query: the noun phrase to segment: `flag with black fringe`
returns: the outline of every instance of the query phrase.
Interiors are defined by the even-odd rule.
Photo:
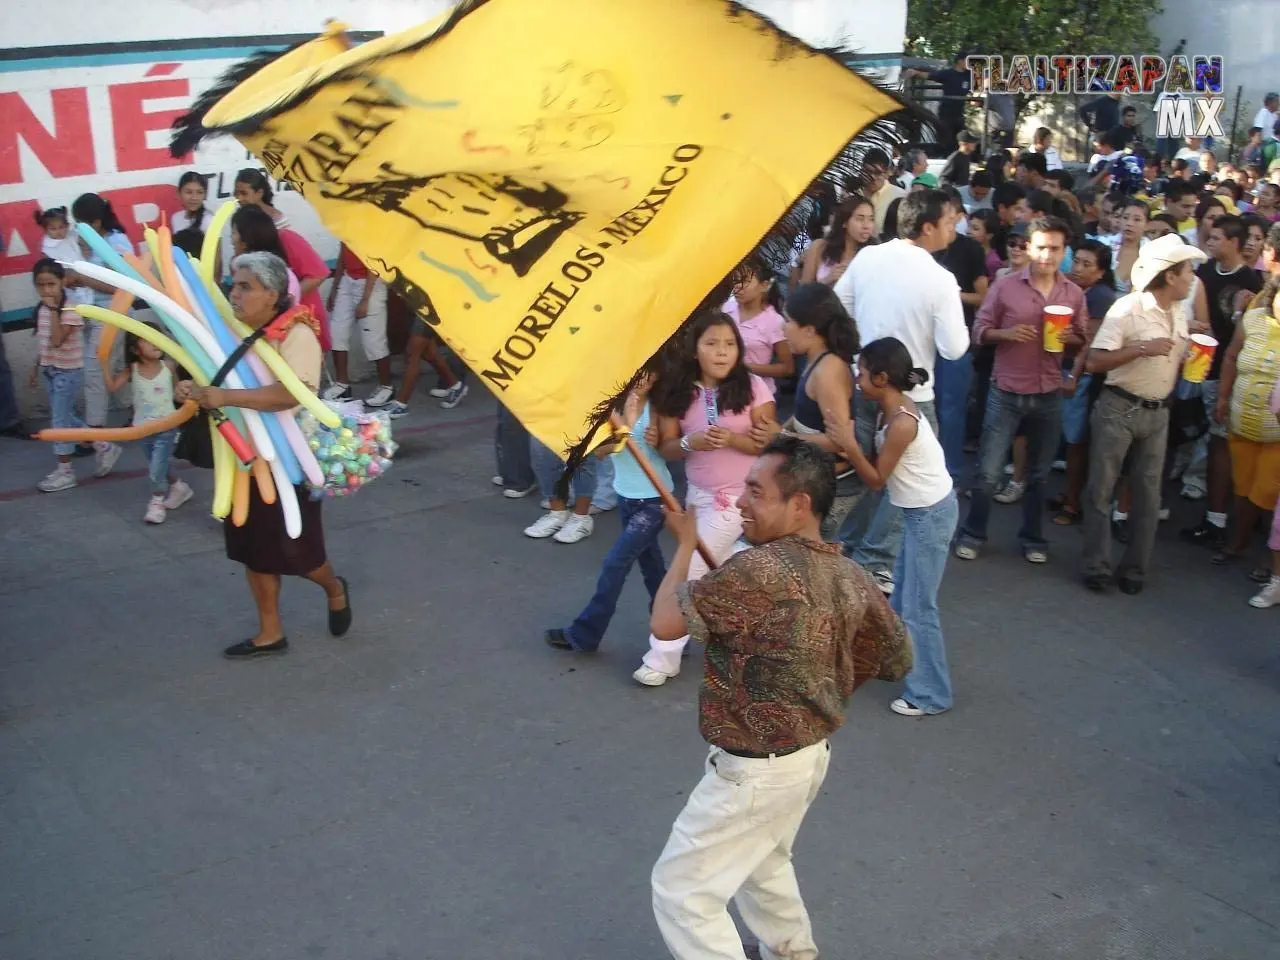
[[[575,461],[589,445],[603,407],[691,315],[724,299],[727,279],[752,250],[795,234],[788,215],[818,176],[843,180],[858,162],[851,141],[888,142],[904,103],[842,64],[837,51],[817,51],[732,0],[470,0],[430,23],[353,47],[339,25],[283,54],[262,55],[235,67],[176,124],[172,148],[180,156],[210,135],[231,134],[316,208],[325,225],[371,266],[541,441]]]

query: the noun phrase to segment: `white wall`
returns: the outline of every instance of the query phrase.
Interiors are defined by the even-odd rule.
[[[1164,12],[1153,22],[1153,31],[1160,40],[1160,51],[1167,55],[1182,38],[1186,40],[1184,53],[1191,55],[1219,55],[1223,56],[1224,118],[1229,125],[1234,106],[1237,85],[1244,85],[1242,103],[1250,105],[1252,109],[1241,108],[1239,135],[1241,141],[1266,92],[1280,90],[1280,0],[1163,0]]]

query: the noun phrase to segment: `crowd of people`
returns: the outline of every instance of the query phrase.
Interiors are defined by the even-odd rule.
[[[1032,566],[1050,562],[1050,527],[1082,526],[1081,583],[1094,592],[1143,590],[1167,494],[1206,501],[1206,513],[1181,535],[1218,565],[1239,563],[1258,587],[1252,607],[1280,607],[1280,244],[1280,160],[1264,172],[1256,166],[1258,129],[1238,166],[1207,153],[1167,158],[1143,153],[1140,136],[1099,129],[1089,169],[1072,176],[1042,127],[1028,150],[977,155],[977,138],[961,130],[939,178],[919,150],[866,152],[858,180],[804,198],[808,222],[787,258],[756,253],[739,272],[729,302],[695,318],[653,358],[616,411],[622,428],[560,488],[562,460],[499,406],[493,483],[511,500],[539,494],[545,510],[524,535],[570,545],[593,535],[596,514],[617,508],[622,527],[579,614],[545,633],[546,644],[569,655],[600,648],[630,571],[638,563],[652,606],[647,647],[632,677],[655,688],[678,676],[692,637],[707,644],[701,719],[712,755],[653,875],[655,915],[676,956],[733,955],[725,902],[736,889],[746,920],[765,942],[813,951],[788,847],[826,772],[829,734],[841,724],[844,699],[866,678],[902,681],[888,708],[902,717],[937,716],[955,704],[938,598],[948,560],[980,561],[997,505],[1020,505],[1017,551]],[[424,356],[439,375],[429,394],[451,409],[467,394],[465,372],[451,367],[428,323],[415,319],[398,392],[391,373],[387,286],[344,246],[334,271],[286,221],[261,170],[238,175],[229,235],[230,304],[311,388],[331,402],[354,399],[349,353],[356,326],[377,381],[362,403],[397,418],[408,412]],[[106,425],[109,396],[128,387],[135,426],[165,416],[187,399],[206,409],[290,410],[297,401],[279,385],[248,390],[198,385],[148,341],[125,337],[118,356],[100,351],[102,324],[81,319],[76,304],[110,305],[116,291],[66,265],[105,260],[69,227],[83,223],[123,257],[144,253],[102,197],[85,193],[67,209],[42,210],[43,256],[33,270],[38,358],[31,375],[47,388],[53,428]],[[325,555],[320,502],[300,492],[302,535],[288,537],[279,511],[253,486],[246,517],[224,525],[228,557],[244,566],[260,624],[255,635],[224,650],[231,660],[266,658],[289,650],[278,607],[282,576],[303,577],[325,590],[329,631],[339,637],[352,627],[350,589]],[[160,523],[193,495],[171,466],[183,454],[177,430],[149,436],[146,523]],[[48,494],[76,487],[75,458],[93,456],[95,476],[107,476],[122,453],[118,442],[55,444],[56,469],[38,484]],[[179,180],[174,243],[199,252],[211,223],[203,178],[190,172]],[[773,795],[771,812],[742,805],[741,786],[752,782]],[[662,508],[678,462],[685,478],[684,512]],[[1269,530],[1270,561],[1250,564],[1258,532]],[[659,537],[666,522],[678,546],[668,566]],[[742,709],[745,696],[768,709],[767,724]],[[1053,470],[1065,472],[1061,496],[1048,496]]]

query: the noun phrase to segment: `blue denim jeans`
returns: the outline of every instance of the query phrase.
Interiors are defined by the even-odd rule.
[[[958,359],[950,360],[939,357],[935,364],[935,391],[940,443],[943,447],[948,470],[954,482],[961,483],[965,478],[964,446],[969,396],[973,379],[973,358],[971,350]]]
[[[870,572],[892,573],[902,544],[902,510],[891,503],[885,490],[867,492],[853,509],[845,523],[844,549],[846,554]],[[874,463],[874,433],[880,406],[859,396],[856,405],[855,434],[861,448]],[[936,435],[938,427],[934,401],[923,401],[916,404],[919,411],[929,422]]]
[[[1027,439],[1028,474],[1026,491],[1022,499],[1023,521],[1018,536],[1022,549],[1043,548],[1047,543],[1043,535],[1044,489],[1062,432],[1062,394],[1058,391],[1041,394],[1016,394],[1001,389],[993,384],[989,393],[979,456],[979,478],[971,493],[970,509],[958,536],[961,541],[986,542],[992,497],[1003,475],[1013,441],[1021,428]]]
[[[529,442],[530,458],[541,496],[546,499],[554,496],[556,486],[564,471],[564,463],[555,452],[530,435]],[[570,487],[570,503],[579,498],[594,498],[597,486],[597,472],[600,461],[595,456],[588,456],[573,476]]]
[[[639,564],[646,588],[652,601],[665,575],[665,564],[659,541],[665,522],[660,499],[635,500],[619,496],[618,505],[622,526],[621,533],[604,559],[594,595],[566,632],[566,637],[575,649],[588,652],[597,649],[614,613],[628,574],[635,563]]]
[[[85,424],[76,413],[76,404],[79,398],[83,382],[83,369],[66,370],[45,365],[39,368],[49,397],[51,410],[51,427],[56,429],[85,428]],[[54,444],[54,453],[60,457],[72,455],[75,451],[76,444],[72,442],[58,442]]]
[[[0,329],[0,430],[9,429],[21,424],[12,374],[5,352],[3,333]]]
[[[938,595],[951,542],[958,519],[958,502],[954,490],[934,506],[903,509],[903,543],[894,572],[895,589],[891,599],[893,607],[903,620],[913,641],[914,663],[904,682],[903,698],[929,714],[943,712],[953,706],[953,695],[938,607]]]
[[[620,499],[614,488],[615,467],[612,456],[597,460],[596,477],[596,490],[591,505],[602,512],[609,511],[618,506]]]
[[[495,434],[495,449],[497,472],[507,488],[523,491],[535,486],[535,479],[530,459],[530,441],[527,429],[501,402],[498,407]]]
[[[172,481],[171,458],[178,434],[178,430],[171,430],[162,433],[143,438],[142,445],[148,461],[151,492],[153,496],[166,496]]]

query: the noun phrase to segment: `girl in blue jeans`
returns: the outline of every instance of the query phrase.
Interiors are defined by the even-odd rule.
[[[904,511],[903,546],[896,563],[893,607],[901,616],[914,642],[914,665],[906,679],[902,696],[891,702],[891,709],[899,715],[917,717],[944,712],[954,704],[937,600],[950,545],[958,520],[958,505],[942,446],[906,392],[928,381],[927,371],[912,367],[910,354],[902,342],[889,336],[864,346],[858,358],[859,387],[864,397],[881,405],[875,437],[876,461],[873,465],[861,451],[849,418],[827,417],[829,434],[870,489],[887,488],[890,502]]]
[[[665,563],[658,540],[664,526],[662,504],[658,492],[629,451],[624,446],[612,454],[615,471],[614,483],[622,525],[621,534],[604,560],[595,592],[588,604],[568,627],[546,630],[545,641],[556,649],[591,652],[597,649],[614,613],[626,579],[633,565],[638,563],[651,601],[665,576]],[[622,412],[622,418],[649,464],[669,490],[672,482],[666,464],[653,445],[656,440],[656,425],[651,425],[648,396],[656,377],[648,372],[627,396]]]
[[[154,344],[130,333],[125,338],[126,367],[117,374],[107,376],[107,391],[114,393],[129,383],[132,389],[133,425],[138,426],[171,415],[175,409],[174,397],[175,367]],[[193,492],[187,484],[173,476],[171,460],[179,430],[174,429],[146,436],[141,442],[148,461],[151,496],[144,517],[145,522],[155,524],[163,523],[169,510],[175,509],[191,499]]]
[[[76,404],[80,396],[84,380],[85,335],[83,318],[68,306],[65,290],[65,271],[57,261],[46,258],[37,262],[33,270],[33,281],[40,299],[35,311],[35,330],[38,341],[38,360],[31,377],[33,387],[38,374],[47,389],[51,411],[51,427],[56,429],[85,428],[85,423],[76,415]],[[57,492],[76,487],[77,480],[71,463],[76,444],[72,442],[56,442],[53,448],[59,462],[55,470],[38,483],[40,492]],[[96,460],[94,475],[103,478],[112,470],[122,449],[116,444],[99,441],[94,444]]]

